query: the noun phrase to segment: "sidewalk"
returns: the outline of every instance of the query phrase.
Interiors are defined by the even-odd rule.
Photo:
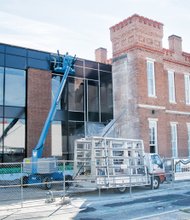
[[[64,218],[65,220],[69,220],[74,219],[78,212],[82,210],[83,200],[77,199],[73,200],[66,198],[64,202],[60,198],[58,201],[58,199],[51,203],[47,203],[47,201],[45,200],[38,200],[24,203],[24,208],[23,206],[22,208],[20,203],[16,204],[13,204],[9,206],[7,205],[1,205],[0,214],[0,220],[21,220],[28,219],[26,220],[35,219],[46,219],[59,220]]]
[[[85,204],[85,199],[76,199],[78,198],[72,199],[67,198],[64,200],[58,199],[51,203],[47,203],[47,200],[38,200],[26,203],[25,203],[23,208],[21,208],[21,204],[16,204],[9,206],[7,205],[1,206],[0,216],[0,220],[31,220],[33,219],[58,220],[62,219],[67,220],[81,220],[80,215],[78,215],[79,212],[84,210],[88,207]],[[182,210],[173,210],[173,211],[161,214],[136,218],[132,220],[190,220],[190,207]],[[115,216],[109,216],[109,220],[115,220]],[[98,219],[93,214],[91,220]],[[81,218],[85,220],[89,220],[89,218],[83,218]],[[100,220],[107,220],[103,218]],[[127,220],[127,215],[125,219]]]

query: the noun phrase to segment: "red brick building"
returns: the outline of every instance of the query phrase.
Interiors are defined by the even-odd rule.
[[[144,140],[146,152],[158,152],[161,156],[170,157],[183,157],[190,156],[190,54],[182,51],[182,41],[181,37],[173,35],[168,38],[169,44],[169,50],[162,47],[163,31],[163,24],[159,22],[140,16],[135,14],[110,28],[110,33],[113,51],[112,69],[113,79],[114,118],[119,118],[115,131],[117,135],[127,138],[139,138]]]

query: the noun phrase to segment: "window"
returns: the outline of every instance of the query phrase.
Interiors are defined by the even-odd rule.
[[[99,121],[99,85],[98,81],[87,80],[87,103],[88,121]]]
[[[26,78],[25,71],[23,70],[14,69],[10,68],[6,68],[5,71],[5,105],[12,106],[19,106],[23,107],[25,106],[26,82]]]
[[[3,136],[4,140],[3,155],[3,162],[19,162],[23,161],[25,149],[25,121],[24,119],[12,118],[5,118],[4,121],[4,127]]]
[[[56,95],[60,85],[61,77],[57,75],[54,75],[52,79],[52,102],[53,102],[55,98],[55,94]],[[56,107],[56,108],[60,110],[61,108],[61,103],[60,105],[61,101],[62,100],[60,100]]]
[[[177,138],[177,123],[171,123],[171,141],[172,153],[172,157],[178,157],[178,153]]]
[[[155,78],[154,65],[154,61],[152,60],[147,60],[147,72],[148,88],[148,96],[150,97],[154,97],[156,96],[155,89]]]
[[[175,87],[174,72],[172,71],[168,71],[168,80],[169,94],[169,102],[171,103],[175,103],[176,99],[175,101]]]
[[[52,141],[52,156],[62,156],[62,126],[60,121],[53,121],[51,127],[51,131],[52,131],[51,135]]]
[[[187,123],[187,128],[188,140],[187,144],[188,150],[188,155],[190,158],[190,123]]]
[[[101,112],[101,121],[106,122],[104,121],[108,121],[111,117],[112,119],[113,107],[113,102],[112,98],[113,96],[112,85],[112,81],[111,74],[106,72],[100,71],[100,92]]]
[[[150,119],[149,122],[149,139],[150,153],[156,153],[158,152],[157,145],[157,119]]]
[[[82,112],[84,108],[84,101],[83,103],[84,95],[84,80],[80,78],[71,78],[70,76],[69,81],[69,85],[68,89],[69,95],[68,99],[69,105],[69,111],[80,111]]]
[[[184,75],[185,83],[185,96],[186,104],[190,104],[190,75]]]

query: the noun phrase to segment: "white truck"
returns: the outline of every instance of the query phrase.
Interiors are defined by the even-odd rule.
[[[75,142],[74,163],[74,171],[75,181],[80,185],[84,187],[93,187],[98,189],[103,188],[112,188],[120,192],[124,192],[128,187],[148,185],[155,189],[159,188],[160,183],[162,183],[165,179],[165,174],[162,161],[159,155],[154,153],[155,154],[145,153],[144,150],[143,140],[125,139],[120,138],[98,137],[90,137],[88,138],[77,139]]]

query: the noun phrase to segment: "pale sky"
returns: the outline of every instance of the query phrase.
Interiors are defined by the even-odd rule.
[[[112,50],[111,45],[109,28],[119,22],[134,14],[138,14],[160,22],[164,24],[164,33],[163,46],[168,49],[168,36],[174,34],[182,37],[183,41],[182,43],[183,51],[190,53],[190,44],[189,40],[190,32],[190,0],[90,0],[6,0],[0,0],[0,43],[5,43],[13,45],[35,49],[50,52],[55,52],[58,50],[63,54],[67,52],[71,55],[77,55],[77,57],[94,60],[94,50],[101,46],[108,49],[108,57],[111,58]]]

